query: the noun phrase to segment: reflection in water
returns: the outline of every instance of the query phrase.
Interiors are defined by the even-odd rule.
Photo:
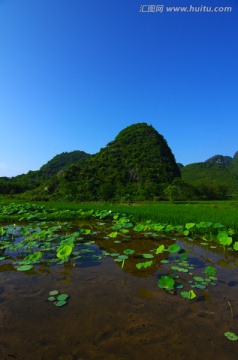
[[[163,264],[159,260],[176,259],[176,255],[167,252],[160,255],[150,268],[143,270],[138,270],[135,265],[143,259],[142,254],[149,253],[161,243],[160,239],[143,238],[137,234],[125,242],[115,243],[113,239],[103,239],[103,234],[87,236],[87,241],[94,240],[98,244],[80,245],[84,251],[84,256],[59,265],[39,264],[28,272],[17,272],[12,264],[2,264],[0,276],[0,359],[35,360],[99,360],[160,359],[180,360],[189,358],[195,360],[205,359],[232,360],[237,358],[237,343],[229,342],[224,336],[224,332],[231,331],[238,333],[237,321],[238,317],[238,282],[237,259],[232,255],[224,255],[222,249],[210,249],[200,246],[196,242],[192,243],[178,240],[178,244],[188,252],[190,262],[196,266],[190,272],[201,276],[206,265],[216,265],[218,281],[216,286],[210,286],[203,290],[196,289],[197,298],[191,301],[182,298],[179,293],[174,295],[158,288],[157,283],[158,275],[171,273],[170,264]],[[48,293],[54,289],[70,295],[68,305],[58,308],[48,301]],[[129,255],[122,268],[122,262],[115,262],[113,256],[102,257],[103,252],[123,254],[125,249],[134,249],[136,253]],[[188,273],[178,274],[187,291],[190,285],[187,281],[192,277]],[[170,244],[176,242],[162,239]],[[222,265],[229,263],[230,267]]]

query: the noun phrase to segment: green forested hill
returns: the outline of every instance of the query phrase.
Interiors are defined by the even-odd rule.
[[[130,126],[121,131],[114,140],[109,143],[96,154],[90,155],[82,151],[65,152],[54,157],[37,171],[32,171],[12,178],[0,177],[0,194],[24,194],[20,195],[28,200],[35,199],[58,199],[83,201],[120,200],[168,199],[172,200],[206,199],[225,199],[229,196],[238,196],[238,152],[232,157],[228,156],[216,155],[204,162],[190,164],[186,166],[176,164],[174,156],[165,139],[153,127],[143,123],[138,123]]]
[[[51,176],[71,165],[78,162],[79,161],[88,159],[91,156],[83,151],[81,151],[77,150],[79,151],[65,152],[64,152],[54,157],[44,165],[40,168],[40,172],[43,173],[48,174],[46,175]]]
[[[233,158],[227,156],[217,155],[203,162],[190,164],[185,166],[180,169],[182,177],[184,181],[201,189],[207,187],[212,191],[219,192],[219,190],[226,193],[231,196],[238,196],[238,154],[237,152]]]
[[[71,152],[64,152],[54,157],[44,165],[39,170],[35,171],[30,171],[26,174],[19,175],[15,177],[11,178],[4,177],[0,178],[0,194],[13,194],[20,193],[37,188],[39,186],[45,181],[50,178],[54,175],[63,170],[70,165],[86,159],[91,156],[82,151],[73,151]]]
[[[138,123],[128,127],[119,133],[117,137],[98,153],[92,156],[83,164],[76,164],[69,167],[59,179],[59,183],[57,187],[56,194],[70,199],[87,200],[103,200],[127,198],[147,199],[156,196],[161,196],[165,187],[176,177],[180,177],[180,172],[173,155],[165,139],[153,127],[143,123]]]

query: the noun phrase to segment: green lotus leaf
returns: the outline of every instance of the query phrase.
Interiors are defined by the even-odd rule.
[[[172,290],[174,287],[175,283],[174,279],[169,276],[161,276],[161,277],[158,282],[158,287],[161,288],[168,290]]]
[[[197,224],[193,223],[187,223],[186,222],[185,227],[187,230],[192,228]]]
[[[193,277],[195,281],[199,282],[203,282],[205,280],[203,278],[198,276],[195,276]]]
[[[164,252],[165,247],[163,244],[159,246],[156,250],[156,255]]]
[[[57,256],[58,258],[63,260],[69,257],[72,251],[73,247],[70,245],[62,245],[64,246],[60,246],[57,251]]]
[[[22,262],[27,263],[32,263],[36,262],[42,257],[42,253],[40,252],[35,252],[35,253],[27,255],[22,261]]]
[[[17,266],[17,271],[28,271],[34,267],[31,265],[22,265],[18,267]]]
[[[212,266],[208,266],[204,271],[204,273],[208,275],[210,278],[210,276],[214,277],[216,274],[216,268],[215,268]]]
[[[195,287],[199,289],[205,289],[206,287],[207,286],[199,283],[195,283],[197,284],[194,284],[194,288]]]
[[[170,245],[167,250],[169,251],[167,252],[173,253],[177,253],[181,248],[179,245],[175,244],[171,245]]]
[[[192,290],[188,291],[183,291],[181,292],[181,296],[187,299],[194,299],[196,296],[195,292]]]
[[[116,258],[120,260],[124,260],[128,259],[128,256],[127,255],[120,255]]]
[[[118,233],[119,232],[114,231],[116,232],[113,232],[108,235],[110,238],[114,238],[117,237]]]
[[[231,341],[237,341],[238,339],[238,337],[235,333],[231,332],[225,332],[224,335]]]
[[[57,290],[53,290],[49,292],[50,297],[51,296],[54,296],[59,294],[59,291]]]
[[[141,224],[136,225],[133,229],[135,231],[139,232],[145,230],[145,225]]]
[[[154,255],[152,254],[143,254],[141,255],[145,258],[154,258]]]
[[[203,221],[197,224],[196,225],[197,228],[207,228],[211,226],[212,224],[212,222]]]
[[[139,269],[143,268],[141,267],[146,268],[152,265],[153,263],[153,261],[148,261],[144,262],[136,264],[136,267]]]
[[[59,307],[63,306],[67,304],[67,302],[63,300],[60,300],[54,303],[55,305],[55,306]]]
[[[135,252],[135,250],[131,249],[127,249],[122,252],[127,255],[134,254]]]
[[[233,245],[233,249],[236,251],[238,251],[238,242],[235,242]]]
[[[57,301],[64,301],[68,299],[69,295],[67,294],[61,294],[57,296]]]

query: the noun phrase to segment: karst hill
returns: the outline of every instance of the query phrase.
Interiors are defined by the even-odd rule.
[[[115,139],[115,140],[109,143],[96,154],[90,157],[83,163],[75,164],[67,168],[59,179],[59,182],[55,194],[82,201],[106,200],[127,198],[146,199],[162,196],[164,188],[173,181],[173,179],[180,176],[180,172],[172,152],[163,136],[158,133],[153,127],[143,123],[139,123],[130,126],[121,131]]]

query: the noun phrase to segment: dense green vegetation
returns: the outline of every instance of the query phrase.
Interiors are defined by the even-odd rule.
[[[56,191],[57,195],[68,200],[91,201],[100,200],[141,199],[152,198],[155,196],[162,196],[164,188],[176,177],[181,176],[173,155],[164,138],[151,127],[143,123],[133,125],[121,131],[114,141],[110,143],[97,154],[90,157],[85,164],[76,164],[67,169],[60,180]]]
[[[22,193],[29,190],[32,190],[38,187],[43,183],[47,183],[48,179],[49,184],[54,183],[49,180],[55,175],[60,176],[60,172],[70,165],[80,161],[84,161],[91,156],[82,151],[73,151],[71,152],[65,152],[61,154],[57,155],[40,168],[40,170],[36,171],[30,171],[26,174],[19,175],[15,177],[11,178],[3,177],[0,178],[0,194],[17,194]]]
[[[172,203],[179,201],[204,200],[238,198],[238,153],[232,158],[228,156],[217,155],[202,163],[197,163],[188,165],[176,164],[174,156],[165,139],[152,127],[143,122],[129,126],[120,132],[114,141],[110,142],[95,155],[89,155],[82,151],[66,152],[56,156],[38,170],[12,178],[0,177],[0,194],[14,196],[19,199],[33,201],[43,200],[84,201],[97,201],[134,202],[148,200],[168,200]]]
[[[186,300],[205,301],[208,293],[216,286],[223,282],[218,280],[216,264],[220,270],[223,259],[219,262],[216,256],[211,259],[211,252],[216,250],[216,255],[223,253],[226,258],[232,253],[235,257],[238,250],[238,241],[237,232],[218,222],[214,223],[209,221],[187,222],[182,225],[173,225],[169,223],[163,223],[149,219],[138,221],[135,216],[115,212],[119,207],[114,205],[114,211],[108,208],[100,209],[95,206],[89,210],[74,203],[48,203],[47,205],[31,203],[11,203],[1,202],[0,207],[0,263],[1,271],[26,273],[33,278],[38,272],[49,274],[52,266],[61,266],[67,262],[67,269],[75,269],[86,266],[100,265],[105,258],[110,258],[116,263],[124,270],[138,277],[156,274],[157,288],[164,292],[179,296]],[[66,306],[71,298],[71,295],[61,290],[54,289],[45,294],[49,302],[56,307]],[[237,341],[238,337],[233,331],[225,331],[224,335],[231,341]],[[198,254],[194,255],[191,245],[193,242],[199,249]],[[167,204],[167,210],[177,207],[179,205]],[[229,202],[229,206],[234,209],[238,204]],[[227,301],[233,318],[233,311],[229,300]],[[224,205],[217,202],[217,206],[221,210]],[[189,204],[190,209],[197,204]],[[9,220],[15,223],[6,224]],[[225,330],[233,330],[231,326]],[[207,203],[207,208],[213,204]],[[133,209],[133,205],[126,208]]]
[[[220,223],[224,225],[226,229],[233,229],[238,232],[238,201],[198,201],[200,202],[180,203],[173,204],[166,202],[143,202],[130,205],[126,204],[116,204],[99,202],[91,203],[63,202],[37,202],[38,205],[48,208],[54,208],[56,212],[53,216],[48,214],[50,220],[75,219],[75,213],[81,209],[86,212],[97,211],[110,210],[115,213],[125,214],[128,216],[133,216],[135,221],[142,222],[149,220],[159,223],[175,225],[183,225],[189,222],[199,223],[205,220],[214,223]],[[1,215],[1,217],[4,221],[15,221],[15,214],[10,214]],[[0,200],[2,204],[7,204],[13,202],[9,199],[7,203],[4,197]],[[34,212],[34,206],[31,205],[29,208],[25,207],[27,212]]]
[[[202,198],[214,199],[215,198],[225,198],[231,196],[238,197],[238,151],[233,158],[225,156],[218,155],[211,158],[204,162],[196,163],[188,165],[184,167],[180,168],[182,179],[187,183],[195,187],[200,193]]]

